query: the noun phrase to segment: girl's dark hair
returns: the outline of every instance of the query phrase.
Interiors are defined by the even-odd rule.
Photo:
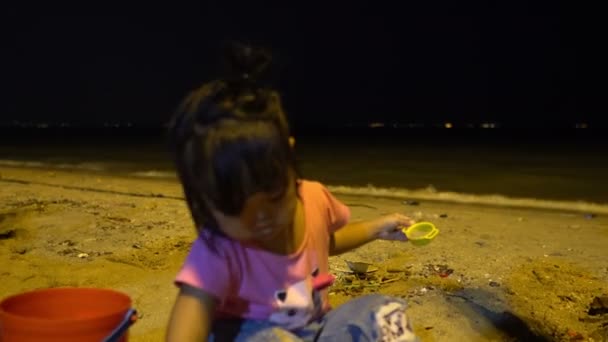
[[[257,192],[284,192],[296,171],[294,155],[289,143],[289,130],[278,92],[260,85],[256,82],[271,62],[271,56],[266,50],[236,43],[226,47],[226,58],[230,72],[226,78],[210,82],[191,92],[182,102],[169,125],[169,139],[178,174],[195,224],[200,234],[203,228],[222,235],[210,212],[211,207],[227,215],[239,215],[247,198]]]

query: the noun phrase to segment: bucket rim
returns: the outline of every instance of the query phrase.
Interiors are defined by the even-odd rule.
[[[35,322],[38,324],[50,324],[54,325],[61,324],[77,323],[91,320],[91,318],[65,318],[49,319],[37,317],[33,317],[16,314],[9,311],[5,310],[5,304],[8,302],[22,297],[34,295],[46,292],[67,292],[76,290],[80,292],[100,293],[100,292],[113,295],[125,299],[125,307],[109,310],[96,317],[100,319],[119,315],[123,316],[125,312],[132,307],[132,299],[126,293],[116,290],[107,288],[85,287],[57,287],[53,288],[40,288],[14,294],[3,298],[0,302],[0,315],[14,321],[22,321]]]

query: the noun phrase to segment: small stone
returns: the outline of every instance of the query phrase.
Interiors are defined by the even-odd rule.
[[[86,253],[80,253],[76,256],[79,258],[87,258],[90,256]]]
[[[60,245],[67,245],[68,247],[72,247],[76,245],[76,243],[68,239],[69,240],[66,240],[60,243]]]
[[[453,269],[446,269],[438,273],[439,276],[443,278],[445,278],[451,275],[454,271]]]
[[[133,248],[137,249],[141,249],[142,248],[141,245],[140,245],[136,243],[137,244],[133,244],[132,247]]]
[[[570,338],[570,341],[577,341],[584,340],[584,336],[583,336],[579,333],[571,329],[568,329],[567,334]]]
[[[484,247],[486,244],[485,242],[481,241],[477,241],[474,243],[480,247]]]
[[[567,295],[559,295],[557,296],[560,300],[565,301],[572,302],[576,302],[576,300],[573,296]]]
[[[448,216],[448,214],[440,214],[439,217],[442,218],[447,218]]]
[[[501,285],[498,282],[494,281],[490,281],[489,284],[489,286],[494,287],[498,287]]]
[[[406,205],[414,206],[418,206],[420,203],[416,201],[411,200],[408,200],[401,202]]]
[[[188,243],[185,241],[181,240],[174,244],[175,249],[176,248],[180,248],[186,245]]]
[[[16,231],[13,229],[7,229],[9,230],[0,231],[0,240],[2,240],[11,239],[16,237]]]
[[[608,296],[599,296],[595,297],[590,305],[590,310],[589,308],[588,314],[594,316],[594,315],[598,315],[607,314],[608,312]]]

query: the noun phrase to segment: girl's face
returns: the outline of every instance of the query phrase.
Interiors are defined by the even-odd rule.
[[[235,216],[226,215],[219,211],[212,209],[211,211],[219,227],[225,235],[235,240],[245,242],[266,242],[271,240],[292,227],[293,220],[298,198],[295,179],[290,181],[288,186],[284,192],[274,193],[259,192],[249,197],[246,201],[242,211],[239,215]]]

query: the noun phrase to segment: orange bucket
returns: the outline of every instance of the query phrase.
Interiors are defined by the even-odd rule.
[[[131,298],[125,294],[110,289],[82,288],[52,288],[31,291],[8,297],[0,302],[0,341],[4,342],[63,341],[67,342],[76,341],[84,342],[89,341],[126,342],[128,337],[127,329],[136,319],[136,312],[131,307]]]

